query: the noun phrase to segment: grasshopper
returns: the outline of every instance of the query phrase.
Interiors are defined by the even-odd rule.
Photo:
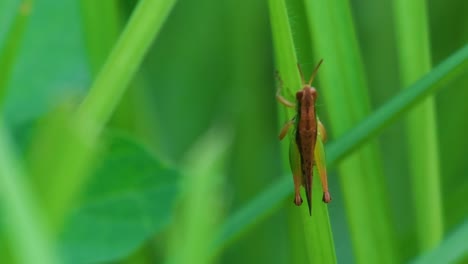
[[[294,125],[294,137],[291,137],[289,156],[291,169],[293,174],[295,195],[294,202],[297,206],[301,205],[303,201],[300,194],[300,185],[304,186],[306,193],[309,212],[311,216],[311,203],[312,187],[313,167],[316,165],[320,176],[323,190],[323,202],[328,203],[332,200],[328,190],[328,186],[323,143],[326,139],[326,130],[316,114],[315,104],[318,96],[315,88],[311,86],[318,70],[323,60],[320,60],[313,72],[308,83],[305,83],[304,77],[299,63],[298,66],[302,82],[302,89],[296,93],[296,103],[292,103],[280,95],[283,84],[282,80],[278,77],[280,85],[277,91],[276,97],[279,103],[283,104],[284,106],[296,109],[296,115],[283,126],[278,139],[282,140],[288,132],[290,128]]]

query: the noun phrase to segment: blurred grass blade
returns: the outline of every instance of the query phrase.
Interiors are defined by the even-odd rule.
[[[61,227],[64,215],[70,207],[70,203],[79,189],[81,183],[77,179],[82,179],[82,175],[86,175],[89,171],[92,158],[91,154],[93,147],[97,149],[97,145],[93,146],[83,139],[70,117],[74,113],[70,105],[62,105],[60,108],[56,109],[40,120],[27,154],[28,168],[31,173],[34,189],[37,193],[37,198],[41,202],[42,208],[47,216],[47,223],[52,232],[58,231]],[[46,148],[47,153],[43,153]]]
[[[7,86],[10,79],[13,66],[15,60],[26,28],[27,23],[29,19],[32,6],[33,2],[32,0],[25,0],[20,3],[16,14],[3,44],[0,44],[0,106],[2,106],[7,92]]]
[[[406,125],[409,148],[409,160],[413,201],[413,206],[415,213],[419,250],[427,250],[437,245],[443,235],[443,214],[441,194],[438,149],[437,128],[435,110],[435,103],[433,97],[428,97],[409,112]],[[408,1],[404,0],[396,0],[394,4],[397,39],[402,87],[406,87],[431,70],[431,63],[427,9],[425,0]]]
[[[44,165],[43,172],[52,167],[49,178],[57,179],[57,181],[49,181],[51,191],[46,195],[50,198],[44,204],[51,204],[50,213],[54,227],[59,228],[63,215],[85,182],[96,150],[96,141],[102,129],[115,109],[121,97],[142,61],[151,44],[161,29],[162,25],[176,0],[140,0],[118,41],[94,82],[88,95],[78,110],[76,119],[69,120],[62,115],[57,119],[56,123],[49,124],[50,127],[60,127],[59,132],[63,132],[56,141],[47,133],[43,133],[35,140],[40,146],[40,142],[53,142],[52,149],[60,150],[51,158],[49,163]],[[47,131],[47,126],[43,129]],[[66,179],[62,175],[67,175]]]
[[[94,76],[96,75],[108,56],[113,44],[118,37],[121,26],[119,14],[119,1],[105,1],[83,0],[80,3],[80,8],[84,30],[88,59],[91,70]]]
[[[468,71],[468,45],[465,46],[450,56],[431,71],[416,82],[405,89],[384,105],[375,111],[368,117],[335,141],[327,145],[327,156],[329,164],[334,164],[358,148],[368,140],[376,135],[424,99],[432,94],[449,82],[460,76]]]
[[[325,60],[318,76],[321,85],[317,87],[317,92],[323,94],[329,117],[331,134],[336,138],[342,136],[371,112],[369,96],[359,47],[356,35],[349,1],[304,1],[310,32],[316,56]],[[378,147],[376,142],[370,142],[357,152],[347,157],[339,164],[340,180],[347,216],[353,249],[356,263],[398,263],[400,258],[396,246],[396,237],[391,215],[388,196]]]
[[[154,40],[175,3],[175,0],[141,0],[138,4],[117,43],[96,78],[92,86],[88,95],[83,102],[78,111],[78,119],[83,132],[86,131],[92,139],[98,133],[107,122],[128,85],[142,61],[151,44]]]
[[[437,247],[430,251],[422,255],[421,255],[411,262],[413,264],[420,264],[443,263],[466,263],[468,256],[468,245],[467,241],[468,235],[468,219],[464,219],[466,220],[459,226],[440,243]]]
[[[283,177],[271,185],[258,195],[246,205],[228,218],[222,227],[214,242],[213,251],[215,255],[219,254],[222,250],[256,224],[264,220],[274,212],[291,192],[291,177],[289,174],[287,177]]]
[[[269,0],[270,18],[272,29],[276,66],[281,78],[284,83],[282,93],[287,98],[295,98],[294,96],[297,90],[301,88],[301,79],[297,67],[297,60],[288,17],[284,0]],[[294,114],[294,110],[288,109],[288,118],[292,118]],[[280,124],[285,120],[280,120]]]
[[[219,128],[212,128],[190,151],[186,156],[184,168],[184,177],[180,194],[181,208],[180,214],[176,214],[176,218],[173,223],[167,263],[175,264],[180,263],[192,263],[197,264],[212,263],[214,255],[209,251],[211,243],[218,228],[222,213],[223,193],[223,184],[227,154],[232,140],[227,131]]]
[[[5,216],[6,224],[3,228],[10,237],[11,244],[16,258],[19,263],[29,263],[48,264],[59,263],[56,257],[49,234],[46,230],[40,211],[33,196],[32,189],[27,181],[27,177],[23,174],[23,169],[14,150],[9,133],[3,121],[4,120],[0,120],[0,196],[1,208],[4,209],[3,215]]]
[[[348,132],[341,137],[327,145],[326,149],[327,157],[327,163],[332,166],[352,152],[356,150],[363,144],[375,136],[386,127],[390,125],[419,102],[439,89],[449,82],[460,76],[468,71],[468,45],[453,54],[421,79],[407,89],[403,90],[390,101],[384,105]],[[248,229],[259,223],[272,213],[283,202],[286,197],[292,193],[290,175],[277,181],[235,213],[225,222],[215,245],[215,251],[219,251],[228,244],[232,242]]]

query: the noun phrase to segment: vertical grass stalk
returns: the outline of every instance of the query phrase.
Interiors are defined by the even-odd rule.
[[[338,137],[343,135],[357,123],[370,113],[370,103],[358,45],[354,29],[350,7],[348,1],[342,0],[325,1],[315,0],[305,1],[311,37],[315,48],[316,57],[325,59],[318,80],[320,81],[319,92],[325,95],[325,102],[330,118],[332,137]],[[356,263],[398,263],[399,261],[389,209],[388,195],[384,183],[384,177],[378,150],[374,141],[366,145],[356,153],[348,157],[339,164],[340,179],[346,206],[348,219]]]
[[[80,8],[86,43],[88,61],[92,72],[94,76],[101,67],[108,55],[119,34],[121,25],[120,21],[118,5],[118,1],[104,1],[84,0],[80,2]]]
[[[200,264],[209,263],[213,263],[215,255],[210,252],[213,240],[218,229],[222,213],[223,190],[222,189],[224,178],[225,163],[232,139],[228,132],[222,129],[216,127],[208,131],[200,141],[196,143],[186,157],[184,168],[184,172],[185,176],[182,182],[180,197],[181,205],[179,214],[176,215],[172,230],[171,238],[168,250],[167,264],[188,263]]]
[[[288,16],[284,0],[269,0],[270,18],[272,29],[276,63],[277,68],[284,83],[282,94],[287,98],[295,98],[294,95],[297,90],[302,88],[301,78],[297,69],[297,59]],[[308,255],[309,263],[332,263],[336,262],[335,251],[327,207],[322,202],[320,197],[315,196],[312,201],[312,207],[314,210],[313,217],[311,218],[306,207],[299,209],[303,212],[300,217],[301,219],[296,222],[298,225],[302,221],[304,228],[303,232],[306,249]],[[313,194],[322,194],[321,187],[317,176],[314,177]],[[294,115],[294,110],[288,109],[286,116],[290,120]],[[289,153],[288,148],[284,146],[283,153]],[[280,120],[281,124],[287,120]],[[284,155],[286,160],[288,155]],[[291,179],[291,189],[293,187]]]
[[[2,227],[9,236],[14,254],[18,263],[28,263],[49,264],[59,263],[54,251],[52,240],[45,225],[43,215],[40,214],[40,208],[34,196],[33,191],[23,171],[23,167],[19,161],[12,145],[11,138],[3,120],[0,120],[0,199],[4,213],[6,226]]]
[[[109,119],[121,97],[142,61],[151,44],[159,32],[165,20],[169,14],[176,1],[174,0],[142,0],[137,5],[129,21],[114,48],[93,83],[88,94],[79,109],[78,114],[78,120],[83,129],[92,139],[100,131]]]
[[[413,206],[415,213],[417,233],[419,244],[419,249],[425,251],[437,245],[443,236],[443,213],[441,196],[436,118],[434,101],[433,97],[428,97],[410,112],[407,119],[407,129],[409,149],[409,159],[412,186]],[[399,58],[402,87],[406,87],[431,70],[431,61],[428,24],[426,4],[424,0],[409,1],[399,0],[394,2]]]

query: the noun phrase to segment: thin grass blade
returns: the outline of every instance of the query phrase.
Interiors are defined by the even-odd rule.
[[[28,181],[23,168],[15,152],[9,132],[2,119],[0,122],[0,199],[6,224],[4,230],[9,236],[16,260],[20,263],[27,263],[50,264],[59,263],[53,244],[53,240],[45,224],[45,219],[41,212],[39,205],[34,197],[33,189]]]
[[[415,211],[415,222],[420,250],[426,250],[436,246],[443,236],[443,213],[440,182],[436,115],[435,114],[435,102],[433,97],[427,97],[409,112],[406,122],[406,128],[409,147],[409,159],[411,184],[413,200],[413,207]],[[397,0],[394,4],[397,39],[402,87],[406,87],[431,70],[431,61],[429,37],[429,29],[426,4],[426,0],[417,0],[413,1]]]
[[[331,134],[337,137],[343,136],[350,129],[369,114],[371,109],[359,47],[355,32],[351,9],[348,1],[304,1],[309,24],[310,34],[315,50],[315,55],[325,60],[319,78],[320,86],[316,88],[324,94],[325,102],[330,119]],[[370,142],[357,152],[347,157],[339,165],[340,179],[356,263],[395,263],[399,262],[398,250],[396,248],[395,233],[389,210],[389,199],[385,185],[379,150],[374,142]]]

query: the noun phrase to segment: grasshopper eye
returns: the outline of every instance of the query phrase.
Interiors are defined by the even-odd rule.
[[[304,91],[303,93],[303,90],[301,90],[297,92],[296,95],[296,99],[298,102],[302,101]]]
[[[310,88],[311,92],[311,93],[314,99],[317,99],[318,95],[318,93],[317,93],[315,88],[313,87]]]

